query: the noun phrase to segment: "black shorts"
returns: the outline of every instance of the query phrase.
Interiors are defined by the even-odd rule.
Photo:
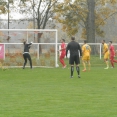
[[[32,60],[31,59],[31,57],[29,53],[24,53],[23,55],[24,59]]]
[[[79,55],[71,55],[69,60],[69,64],[74,65],[74,61],[76,65],[80,64],[80,62]]]

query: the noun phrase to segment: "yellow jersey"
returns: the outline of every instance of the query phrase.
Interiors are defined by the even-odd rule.
[[[84,44],[82,47],[82,52],[83,56],[90,56],[91,50],[90,46],[88,44]]]
[[[108,47],[109,46],[105,43],[104,42],[103,49],[103,53],[108,52],[109,52]]]

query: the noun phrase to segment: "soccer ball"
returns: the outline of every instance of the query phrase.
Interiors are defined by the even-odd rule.
[[[56,66],[57,67],[59,67],[58,63]]]

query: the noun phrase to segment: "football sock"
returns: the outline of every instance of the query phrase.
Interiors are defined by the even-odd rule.
[[[110,61],[113,68],[114,68],[114,62],[112,60]]]
[[[86,68],[85,62],[84,61],[83,64],[85,70]]]
[[[109,67],[109,64],[107,60],[106,63],[107,67]]]
[[[78,65],[76,68],[76,70],[78,74],[79,76],[80,74],[80,69]]]
[[[32,68],[32,61],[30,61],[30,68]]]
[[[90,71],[90,65],[91,67],[90,61],[88,64],[88,65]]]
[[[60,58],[60,61],[63,66],[65,66],[65,64],[64,60]]]
[[[25,62],[23,66],[23,70],[25,68],[26,62]]]
[[[71,76],[73,76],[74,68],[74,66],[71,66]]]

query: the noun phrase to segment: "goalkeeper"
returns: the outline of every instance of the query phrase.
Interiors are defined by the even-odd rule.
[[[25,66],[27,62],[27,58],[28,59],[30,64],[30,68],[32,69],[32,62],[31,57],[29,51],[30,48],[32,44],[32,42],[28,44],[27,45],[26,41],[24,41],[24,51],[23,55],[24,61],[23,69],[25,69]]]

